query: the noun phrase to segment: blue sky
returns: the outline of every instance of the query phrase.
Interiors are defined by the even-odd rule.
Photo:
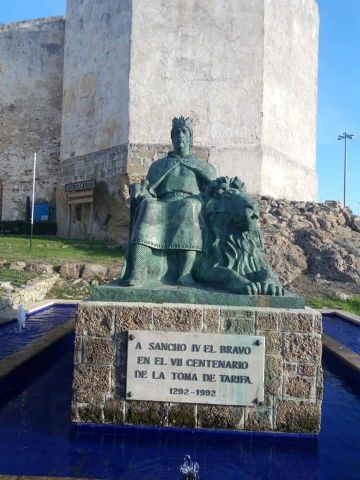
[[[337,141],[337,136],[345,130],[355,134],[356,138],[349,143],[348,195],[348,205],[357,213],[360,200],[360,66],[359,58],[360,40],[360,0],[318,0],[321,19],[319,65],[318,110],[317,161],[319,180],[319,201],[330,199],[342,200],[343,192],[343,142]],[[0,0],[0,23],[57,15],[65,15],[66,0]]]
[[[321,21],[320,34],[318,106],[317,160],[319,179],[319,200],[331,199],[341,199],[343,190],[343,142],[337,141],[337,136],[345,130],[356,135],[349,145],[348,196],[348,204],[356,214],[360,200],[360,67],[359,59],[360,39],[360,0],[318,0]]]

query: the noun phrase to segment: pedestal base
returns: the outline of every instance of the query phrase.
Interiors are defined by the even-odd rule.
[[[280,308],[303,309],[305,305],[303,298],[287,291],[285,296],[280,297],[265,295],[241,295],[203,288],[162,285],[157,285],[146,287],[123,287],[116,283],[95,287],[91,294],[90,300],[97,301],[157,303],[176,303],[204,305],[235,306],[263,307]]]
[[[206,305],[118,303],[84,302],[78,308],[76,331],[72,418],[74,422],[163,426],[300,433],[318,433],[320,429],[321,405],[323,386],[321,360],[321,334],[322,330],[321,315],[313,310],[295,310],[242,307],[215,307]],[[155,330],[171,332],[218,333],[233,335],[260,335],[265,337],[265,364],[264,403],[252,406],[232,406],[133,400],[126,398],[127,348],[129,330]]]

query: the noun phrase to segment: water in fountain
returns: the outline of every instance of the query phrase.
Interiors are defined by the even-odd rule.
[[[190,456],[189,454],[185,455],[183,464],[180,467],[180,472],[181,472],[183,476],[183,480],[199,480],[199,465],[197,462],[193,462]]]

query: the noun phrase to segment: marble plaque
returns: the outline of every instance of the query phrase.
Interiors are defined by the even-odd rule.
[[[261,336],[233,335],[229,334],[208,334],[134,330],[128,332],[127,391],[127,399],[172,402],[250,406],[263,401],[264,397],[265,338]]]

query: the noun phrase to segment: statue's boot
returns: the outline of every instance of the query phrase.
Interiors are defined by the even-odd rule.
[[[152,252],[150,247],[144,245],[138,244],[134,244],[130,246],[129,259],[129,275],[127,279],[125,279],[123,284],[126,286],[132,286],[139,287],[143,286],[144,281],[146,277],[146,272],[147,268]]]

